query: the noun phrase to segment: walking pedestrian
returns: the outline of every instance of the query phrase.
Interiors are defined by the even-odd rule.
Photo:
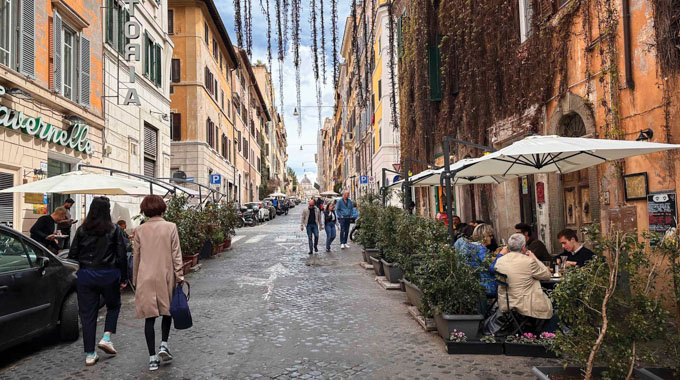
[[[348,237],[349,233],[352,214],[353,210],[353,205],[352,201],[349,197],[349,191],[344,189],[342,198],[337,202],[336,211],[337,217],[340,224],[340,237],[341,249],[349,248],[349,244],[347,244]]]
[[[329,203],[324,212],[324,220],[326,236],[326,252],[331,252],[331,245],[333,241],[336,237],[336,225],[337,217],[335,211],[335,203]]]
[[[310,200],[308,204],[308,208],[303,210],[301,220],[301,231],[306,229],[309,245],[309,255],[311,255],[315,252],[318,252],[319,229],[323,226],[321,219],[321,212],[315,205],[314,200]]]
[[[166,209],[166,204],[159,195],[147,195],[141,203],[141,212],[150,219],[135,230],[134,239],[134,248],[133,282],[136,287],[135,301],[136,311],[136,317],[145,319],[145,335],[149,356],[149,370],[153,371],[157,370],[161,361],[168,362],[173,359],[168,347],[168,341],[171,324],[170,307],[173,292],[176,286],[184,283],[182,256],[176,224],[165,221],[162,216]],[[160,349],[157,356],[155,346],[155,320],[162,315],[161,331],[162,335]]]
[[[121,305],[121,298],[120,291],[126,286],[127,276],[124,239],[122,230],[112,222],[110,214],[110,204],[107,197],[98,197],[93,199],[89,212],[83,224],[77,230],[67,258],[79,262],[76,285],[79,313],[82,325],[84,349],[86,356],[86,366],[95,365],[99,358],[95,350],[96,325],[100,299],[103,296],[107,308],[104,335],[97,345],[100,349],[109,354],[113,355],[117,353],[111,340],[111,335],[116,333],[117,322]]]

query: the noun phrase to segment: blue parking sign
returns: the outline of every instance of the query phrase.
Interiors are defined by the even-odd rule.
[[[215,185],[220,185],[221,183],[221,175],[219,174],[212,174],[210,177],[210,184]]]
[[[360,176],[360,184],[367,184],[368,182],[368,177],[366,176]]]

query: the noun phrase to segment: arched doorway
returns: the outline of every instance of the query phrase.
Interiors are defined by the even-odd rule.
[[[585,169],[579,171],[561,175],[562,191],[564,202],[564,227],[579,231],[585,226],[592,224],[592,211],[590,197],[590,178],[589,169]],[[587,135],[585,124],[583,120],[579,114],[575,112],[562,116],[559,126],[561,136],[568,137],[581,137]]]

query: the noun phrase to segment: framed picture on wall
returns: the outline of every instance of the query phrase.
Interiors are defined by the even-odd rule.
[[[641,200],[647,200],[648,188],[647,173],[645,172],[643,173],[638,173],[625,175],[623,176],[624,182],[625,197],[626,201]]]

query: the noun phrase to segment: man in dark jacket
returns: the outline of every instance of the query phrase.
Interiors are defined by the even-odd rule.
[[[524,223],[520,223],[515,225],[516,233],[520,233],[524,235],[526,239],[527,249],[535,254],[536,257],[541,261],[548,261],[552,260],[552,256],[549,253],[544,243],[537,239],[533,239],[531,236],[532,232],[531,226]]]
[[[315,205],[314,200],[310,200],[307,208],[303,210],[301,220],[301,231],[306,229],[309,243],[309,254],[311,255],[315,252],[319,252],[317,247],[319,238],[319,230],[323,228],[321,213],[322,213]]]
[[[30,230],[30,237],[56,254],[59,250],[59,246],[57,238],[56,229],[57,224],[61,222],[67,218],[67,211],[64,207],[59,207],[50,215],[44,215],[37,220]]]

